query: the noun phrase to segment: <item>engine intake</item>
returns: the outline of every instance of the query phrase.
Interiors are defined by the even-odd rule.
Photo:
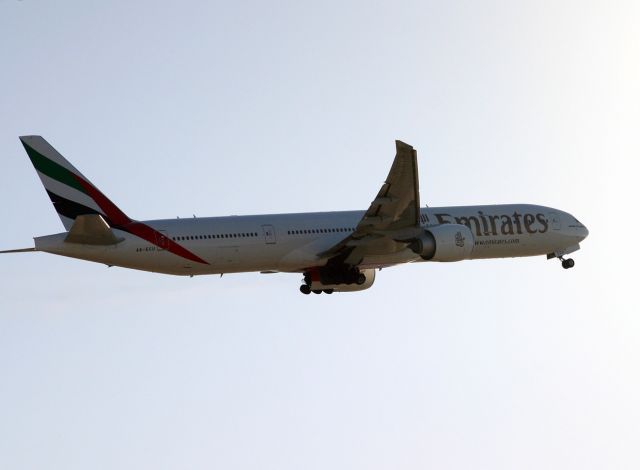
[[[414,240],[409,244],[409,248],[425,260],[447,262],[469,259],[473,250],[474,242],[474,237],[470,230],[466,225],[456,224],[444,224],[430,227],[419,237]]]

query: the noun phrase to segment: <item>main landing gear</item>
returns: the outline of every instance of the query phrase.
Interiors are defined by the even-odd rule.
[[[307,295],[311,293],[311,289],[309,285],[305,284],[304,284],[300,286],[300,292],[303,294]]]
[[[304,284],[300,286],[300,292],[303,294],[307,295],[311,293],[312,292],[315,294],[319,294],[323,293],[327,294],[331,294],[335,291],[333,289],[313,290],[312,291],[310,286],[306,284]]]
[[[341,285],[363,285],[367,280],[366,275],[357,268],[353,267],[337,266],[339,267],[325,267],[319,268],[314,274],[312,278],[312,272],[308,271],[304,272],[303,284],[299,288],[301,293],[307,295],[311,293],[318,294],[324,293],[327,294],[333,294],[337,285],[339,291]],[[326,285],[327,288],[317,289]]]
[[[562,257],[558,257],[561,261],[562,267],[565,269],[569,269],[574,267],[575,265],[575,263],[573,259],[572,258],[568,258],[566,259]]]

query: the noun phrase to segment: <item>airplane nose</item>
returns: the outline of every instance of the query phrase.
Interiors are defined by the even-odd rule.
[[[577,229],[578,235],[580,237],[581,241],[585,239],[589,234],[589,233],[588,229],[584,226],[581,227]]]
[[[583,239],[587,237],[589,235],[589,231],[585,226],[584,229]]]
[[[575,217],[567,213],[566,224],[566,234],[576,239],[579,243],[586,238],[589,234],[587,227],[583,224]]]

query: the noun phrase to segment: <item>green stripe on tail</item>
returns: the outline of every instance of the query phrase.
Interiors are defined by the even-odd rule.
[[[78,180],[74,176],[72,172],[47,158],[23,142],[23,145],[30,159],[36,170],[44,174],[49,177],[80,191],[86,194],[85,190]]]

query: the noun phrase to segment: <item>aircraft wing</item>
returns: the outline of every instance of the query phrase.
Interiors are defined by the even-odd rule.
[[[340,242],[319,255],[321,257],[330,257],[329,262],[338,262],[350,265],[358,265],[365,255],[386,254],[393,253],[405,248],[408,241],[419,233],[420,221],[420,211],[417,154],[411,145],[396,140],[396,155],[387,178],[353,233]]]

